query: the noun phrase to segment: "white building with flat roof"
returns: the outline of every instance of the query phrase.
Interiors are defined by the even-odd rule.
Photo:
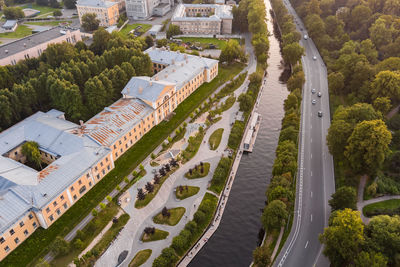
[[[171,8],[174,4],[174,0],[125,0],[126,4],[126,13],[128,18],[137,20],[138,19],[146,19],[154,15],[157,16],[162,16],[166,14]]]

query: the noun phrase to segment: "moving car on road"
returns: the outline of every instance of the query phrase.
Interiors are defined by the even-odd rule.
[[[316,56],[313,56],[313,59],[314,61],[317,60]]]
[[[314,98],[312,101],[313,106],[314,105],[316,104],[316,100]]]
[[[318,117],[322,117],[323,115],[322,111],[318,111]]]
[[[322,95],[322,93],[320,92],[318,92],[318,97],[321,97]]]
[[[308,35],[304,35],[304,39],[307,40],[308,39]]]
[[[311,92],[313,93],[311,94],[315,94],[316,90],[313,88]]]

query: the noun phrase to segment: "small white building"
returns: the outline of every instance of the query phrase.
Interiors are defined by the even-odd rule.
[[[3,29],[7,32],[14,32],[18,26],[17,20],[7,20],[2,26]]]

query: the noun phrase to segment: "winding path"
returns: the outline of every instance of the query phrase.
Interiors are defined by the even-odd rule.
[[[372,199],[367,200],[360,202],[357,203],[357,210],[360,211],[362,221],[366,224],[368,224],[370,219],[369,217],[364,216],[363,211],[362,211],[364,206],[371,204],[380,202],[393,199],[400,199],[400,195],[386,195],[388,196],[384,196]]]

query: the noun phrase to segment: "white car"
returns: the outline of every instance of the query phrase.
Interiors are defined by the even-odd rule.
[[[322,93],[320,92],[318,92],[318,97],[321,97],[322,95]]]
[[[314,61],[318,59],[317,58],[316,56],[313,56],[313,59]]]
[[[304,35],[304,39],[307,40],[308,39],[308,35]]]
[[[311,92],[313,93],[311,94],[315,94],[316,92],[317,91],[313,88]]]
[[[312,101],[313,106],[314,105],[316,104],[316,100],[314,98]]]

